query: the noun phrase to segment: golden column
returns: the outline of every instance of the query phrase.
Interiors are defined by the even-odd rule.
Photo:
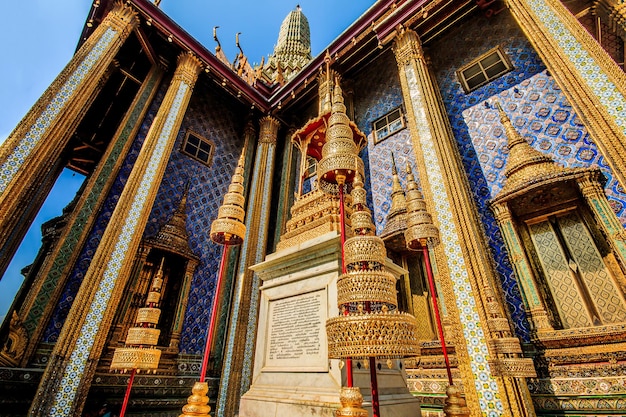
[[[492,341],[500,337],[501,329],[491,327],[492,309],[497,308],[499,316],[505,317],[503,307],[485,292],[485,288],[497,288],[497,280],[473,199],[438,87],[427,66],[419,38],[414,31],[404,30],[397,34],[393,48],[399,69],[399,73],[416,160],[424,196],[435,224],[440,230],[442,244],[434,248],[435,260],[449,319],[453,328],[451,341],[455,345],[468,407],[473,416],[483,415],[530,416],[534,415],[525,379],[500,372],[500,367],[491,366],[499,356]]]
[[[577,113],[581,118],[593,139],[623,187],[626,187],[626,79],[624,73],[603,49],[559,0],[507,0],[509,9]],[[626,11],[622,8],[618,8],[623,17]]]
[[[145,115],[157,91],[164,72],[155,65],[146,78],[101,160],[92,174],[86,180],[85,190],[80,197],[57,241],[38,272],[36,278],[19,310],[19,316],[29,336],[29,343],[20,365],[25,367],[37,348],[46,326],[57,304],[73,266],[80,254],[80,249],[88,238],[92,227],[97,217],[96,214],[104,202],[141,125],[141,121]]]
[[[76,127],[103,85],[102,80],[113,59],[131,32],[140,22],[130,6],[118,3],[77,52],[68,64],[0,147],[0,243],[0,276],[3,274],[15,251],[61,170],[61,156]],[[60,165],[51,171],[51,164]]]
[[[249,267],[263,261],[265,255],[269,221],[276,143],[279,126],[278,120],[270,116],[265,116],[260,121],[260,131],[256,154],[245,223],[247,234],[241,252],[230,319],[217,406],[217,415],[227,417],[236,415],[241,395],[249,389],[253,362],[253,351],[255,343],[259,296],[259,280]]]
[[[28,415],[51,415],[60,416],[79,414],[83,406],[108,330],[125,287],[132,265],[133,257],[137,250],[172,149],[201,67],[201,62],[190,53],[182,53],[178,59],[178,65],[168,90],[145,140],[144,144],[85,276],[76,298],[81,301],[73,304],[52,354]]]

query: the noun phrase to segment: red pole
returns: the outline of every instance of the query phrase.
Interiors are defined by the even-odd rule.
[[[136,372],[136,368],[133,368],[131,373],[125,394],[122,406],[120,413],[120,417],[124,417],[127,407],[129,400],[131,390],[134,379]]]
[[[441,321],[437,299],[437,295],[432,272],[428,249],[426,245],[421,245],[429,284],[430,291],[431,293],[437,328],[445,362],[449,385],[452,387],[453,383],[450,364],[447,352],[446,342],[445,341],[442,323]]]
[[[377,372],[376,361],[376,357],[369,357],[370,379],[371,388],[372,406],[372,417],[380,417],[380,410],[378,390],[377,377],[376,370]],[[370,302],[366,302],[366,308],[367,312],[371,312],[371,307]]]
[[[217,319],[217,308],[219,301],[218,297],[220,293],[226,262],[229,245],[225,243],[219,269],[217,281],[210,316],[210,324],[208,329],[200,376],[200,382],[205,382],[208,363],[214,330]]]
[[[347,271],[345,264],[345,259],[344,244],[346,239],[345,228],[345,218],[344,197],[343,184],[339,184],[340,215],[340,225],[341,247],[341,256],[342,274],[345,274]],[[347,380],[346,382],[348,387],[353,387],[352,360],[348,357],[346,360],[346,374]],[[349,315],[349,308],[346,308],[344,315]]]

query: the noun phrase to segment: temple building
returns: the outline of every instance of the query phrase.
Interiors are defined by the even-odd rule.
[[[241,49],[233,62],[219,46],[203,45],[149,0],[94,0],[74,56],[0,147],[0,272],[2,276],[61,172],[66,168],[85,175],[84,183],[62,215],[43,224],[43,243],[0,329],[0,416],[75,416],[96,414],[104,402],[118,411],[127,398],[127,416],[179,416],[204,368],[213,417],[332,414],[340,407],[339,391],[353,369],[368,411],[376,400],[361,383],[361,372],[378,373],[382,407],[405,394],[399,415],[450,416],[445,394],[452,380],[471,416],[621,416],[626,414],[626,82],[625,70],[626,4],[620,0],[378,0],[316,56],[312,56],[307,10],[296,6],[283,21],[275,48],[268,60],[254,67]],[[324,324],[335,316],[364,313],[349,297],[361,290],[342,291],[343,241],[367,230],[385,243],[370,260],[365,252],[348,266],[385,277],[391,289],[366,292],[367,306],[415,321],[415,336],[408,354],[347,359],[339,353],[348,336],[328,349]],[[243,217],[245,211],[244,242],[226,252],[210,239],[211,224],[218,216]],[[131,365],[133,374],[114,372],[121,348],[155,353],[151,368]],[[342,159],[346,169],[327,169],[338,136],[355,154]],[[412,228],[425,224],[425,238],[409,239]],[[213,339],[207,337],[209,323],[215,322]]]

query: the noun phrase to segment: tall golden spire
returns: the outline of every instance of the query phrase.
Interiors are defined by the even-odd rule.
[[[125,343],[125,347],[115,349],[112,361],[110,367],[111,370],[120,370],[124,372],[135,369],[140,370],[154,371],[158,368],[161,352],[159,349],[153,348],[158,344],[158,340],[160,335],[160,330],[156,328],[160,317],[161,311],[159,307],[164,276],[163,268],[165,258],[162,258],[158,270],[153,278],[144,308],[140,308],[137,313],[135,325],[129,329]]]
[[[423,195],[419,190],[410,166],[411,165],[407,164],[407,190],[406,194],[407,214],[407,228],[405,231],[405,238],[408,249],[416,250],[423,246],[431,245],[436,246],[439,242],[439,231],[433,223],[431,215],[427,210],[425,201]]]
[[[363,163],[358,156],[359,150],[353,139],[353,132],[349,125],[350,121],[346,113],[341,87],[337,78],[334,85],[331,112],[328,122],[327,140],[322,149],[322,157],[317,168],[319,188],[330,194],[338,194],[340,186],[345,187],[346,192],[350,190],[350,185],[357,170],[363,177],[364,169]]]
[[[406,200],[404,191],[401,186],[394,157],[392,152],[391,156],[392,162],[392,191],[391,195],[392,201],[391,208],[389,213],[389,217],[401,212],[406,212]]]
[[[405,194],[400,182],[394,157],[392,152],[391,156],[392,162],[392,178],[391,207],[384,226],[380,234],[389,249],[402,252],[406,250],[403,234],[407,226],[407,204]]]
[[[183,413],[178,417],[209,417],[210,410],[208,394],[208,385],[205,379],[208,362],[214,331],[216,326],[218,298],[221,292],[222,282],[226,264],[228,250],[229,246],[242,244],[247,229],[243,223],[245,216],[244,205],[245,201],[243,184],[246,148],[244,147],[223,202],[218,211],[218,216],[211,224],[210,236],[213,242],[225,245],[222,255],[210,315],[210,322],[206,338],[200,377],[200,381],[196,382],[192,390],[192,395],[188,397],[188,402],[182,409]]]
[[[243,184],[244,178],[245,148],[240,157],[230,185],[223,202],[218,211],[218,218],[212,222],[210,236],[215,243],[229,245],[238,245],[242,243],[245,235],[246,229],[244,222],[245,214],[244,206],[245,200],[243,193],[244,189]]]
[[[392,273],[385,271],[386,251],[384,243],[380,237],[374,235],[374,226],[371,220],[371,214],[366,205],[366,192],[359,174],[354,181],[352,193],[353,203],[352,228],[355,236],[345,241],[345,260],[347,272],[340,277],[337,283],[339,308],[345,315],[327,320],[328,348],[330,358],[398,358],[419,355],[419,346],[416,335],[416,322],[414,316],[397,311],[396,280]]]

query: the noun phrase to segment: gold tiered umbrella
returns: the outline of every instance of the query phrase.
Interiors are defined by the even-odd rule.
[[[230,246],[242,244],[246,230],[244,222],[245,212],[244,208],[245,198],[243,194],[244,189],[243,184],[244,178],[245,148],[241,155],[230,185],[223,202],[218,211],[218,218],[211,224],[210,236],[213,242],[224,245],[210,316],[210,324],[208,329],[199,382],[195,383],[192,389],[192,395],[188,397],[188,402],[182,409],[183,413],[179,417],[186,417],[209,416],[210,409],[208,395],[208,385],[205,379],[213,336],[216,324],[218,300],[221,290],[228,252]]]
[[[334,84],[331,114],[328,121],[327,140],[322,149],[322,159],[318,162],[317,169],[319,187],[328,194],[341,194],[350,191],[350,186],[357,171],[363,176],[364,166],[358,155],[359,148],[355,143],[352,129],[349,124],[350,120],[347,116],[341,89],[338,78]]]
[[[358,174],[354,181],[352,190],[353,212],[351,219],[354,236],[346,241],[344,246],[346,271],[338,280],[338,307],[344,315],[330,319],[326,322],[329,357],[341,359],[350,358],[368,358],[372,385],[372,407],[374,417],[380,416],[378,401],[375,358],[400,358],[418,355],[417,324],[413,316],[398,311],[395,281],[395,277],[385,270],[386,252],[383,240],[375,235],[370,212],[366,204],[366,193],[361,179]],[[342,409],[338,411],[337,416],[351,415],[351,411]]]
[[[322,148],[322,157],[317,166],[318,185],[320,189],[327,193],[339,196],[342,267],[342,274],[346,272],[345,263],[344,244],[346,240],[345,227],[345,204],[344,193],[351,189],[351,184],[357,172],[363,175],[364,169],[363,163],[358,156],[358,147],[354,142],[353,132],[349,125],[350,121],[346,114],[346,108],[344,104],[342,91],[337,78],[334,85],[331,110],[326,137],[327,141]],[[353,382],[351,359],[347,358],[346,362],[347,386],[352,388]],[[329,61],[327,61],[327,74],[330,74]]]
[[[407,163],[407,190],[406,194],[407,212],[407,227],[404,234],[406,243],[408,249],[422,252],[426,269],[430,292],[440,341],[446,367],[449,386],[446,391],[447,397],[444,412],[447,417],[456,416],[460,417],[464,416],[469,417],[469,412],[459,391],[453,384],[450,362],[448,357],[446,344],[437,300],[437,296],[429,254],[429,246],[433,247],[439,244],[439,231],[433,223],[431,215],[427,210],[423,195],[419,190],[410,167]]]
[[[159,306],[163,281],[163,272],[164,258],[162,258],[159,268],[151,283],[145,307],[138,310],[135,325],[129,329],[125,343],[125,347],[115,349],[110,369],[125,372],[131,369],[131,373],[120,413],[121,417],[125,415],[135,374],[141,370],[154,371],[158,368],[161,353],[159,349],[154,348],[158,343],[160,330],[156,328],[161,312]]]

